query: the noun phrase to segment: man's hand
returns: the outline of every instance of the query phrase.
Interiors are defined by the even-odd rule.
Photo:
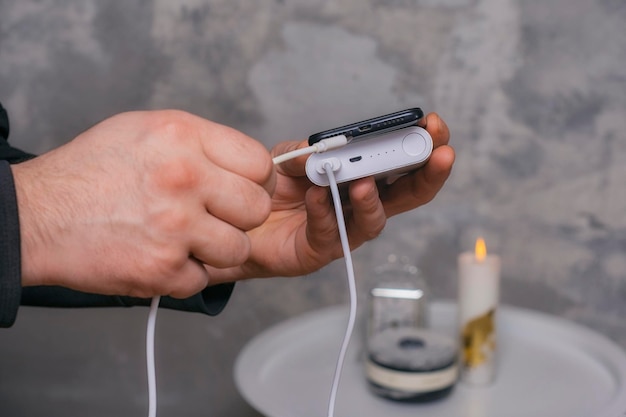
[[[253,247],[248,261],[237,267],[219,269],[208,267],[211,282],[220,282],[255,277],[303,275],[314,271],[343,255],[334,211],[328,189],[313,186],[305,175],[305,157],[284,163],[278,167],[278,182],[272,200],[272,210],[268,219],[260,226],[248,232]],[[379,190],[371,177],[354,181],[349,187],[350,207],[346,214],[346,220],[351,248],[356,248],[379,235],[389,217],[416,208],[432,200],[448,178],[455,158],[454,151],[448,144],[450,134],[447,126],[437,114],[431,113],[426,118],[426,128],[433,138],[434,150],[428,163],[414,173],[402,177],[389,186]],[[275,156],[306,145],[306,142],[285,142],[276,146],[271,153]]]
[[[187,297],[200,291],[211,283],[205,264],[215,268],[237,267],[248,259],[251,253],[251,237],[245,233],[264,223],[270,213],[276,177],[269,152],[261,144],[230,128],[178,111],[127,113],[115,116],[95,126],[64,146],[27,162],[12,166],[17,191],[21,237],[23,285],[57,285],[88,292],[146,297],[157,295]],[[275,247],[281,244],[267,234],[265,242]]]

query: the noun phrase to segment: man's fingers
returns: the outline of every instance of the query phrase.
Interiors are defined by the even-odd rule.
[[[380,199],[377,187],[373,177],[362,178],[351,183],[349,191],[351,204],[351,216],[348,223],[348,229],[351,239],[351,244],[357,246],[364,242],[372,239],[378,236],[384,228],[386,223],[386,215],[384,207]]]
[[[249,238],[246,233],[212,216],[206,214],[203,216],[198,216],[198,220],[192,227],[189,238],[191,254],[200,261],[218,268],[225,268],[239,265],[246,261],[249,256],[251,244]]]
[[[438,192],[443,186],[450,174],[455,157],[454,149],[447,145],[442,145],[434,149],[428,163],[414,173],[402,177],[385,189],[382,194],[382,198],[386,213],[388,217],[407,211],[425,204],[432,200]]]
[[[305,155],[279,164],[276,168],[278,172],[290,177],[298,177],[305,176],[305,165],[309,155]],[[272,149],[271,154],[272,158],[298,149],[304,148],[309,146],[307,141],[288,141],[284,142],[281,142]]]
[[[450,137],[450,133],[447,124],[441,119],[437,113],[429,113],[425,119],[426,124],[424,127],[429,133],[433,140],[433,147],[436,148],[443,145],[448,145]]]
[[[328,188],[324,188],[313,186],[307,191],[305,198],[305,203],[307,211],[307,239],[311,247],[315,252],[324,253],[330,246],[337,246],[338,232],[335,214]]]
[[[190,257],[189,259],[173,278],[168,283],[168,287],[165,293],[175,298],[183,299],[194,295],[206,288],[209,282],[209,274],[202,264],[202,263]]]
[[[272,202],[270,196],[264,188],[250,180],[215,167],[207,173],[206,184],[203,188],[205,193],[204,198],[206,209],[210,214],[243,230],[249,230],[262,224],[270,214]]]
[[[266,186],[271,193],[275,175],[273,165],[269,153],[263,144],[232,128],[205,120],[200,118],[200,123],[207,125],[205,129],[198,129],[201,141],[205,155],[215,164],[226,170],[250,179],[259,184]]]

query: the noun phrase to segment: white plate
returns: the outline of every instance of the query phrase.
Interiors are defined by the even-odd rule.
[[[626,417],[626,353],[614,343],[603,336],[586,328],[556,317],[532,311],[509,307],[500,307],[498,321],[499,365],[496,383],[488,388],[472,388],[458,383],[449,397],[437,402],[426,404],[397,403],[374,396],[368,390],[363,371],[362,337],[358,333],[353,336],[342,375],[336,407],[336,416],[400,416],[457,417]],[[347,308],[332,307],[287,320],[258,335],[242,350],[235,364],[235,380],[240,392],[251,405],[267,417],[320,417],[326,415],[332,377],[347,319]],[[432,302],[430,314],[433,327],[452,335],[456,319],[456,306],[449,302]]]

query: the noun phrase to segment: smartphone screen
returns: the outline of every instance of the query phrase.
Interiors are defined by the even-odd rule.
[[[375,133],[380,133],[409,126],[418,124],[420,120],[425,116],[421,108],[411,108],[405,110],[373,118],[359,122],[324,131],[311,135],[308,140],[309,145],[313,145],[323,139],[343,134],[354,139],[360,138]]]

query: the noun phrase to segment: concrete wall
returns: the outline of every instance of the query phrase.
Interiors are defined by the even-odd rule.
[[[456,255],[467,248],[478,231],[485,233],[490,251],[502,255],[504,303],[541,310],[591,326],[626,348],[626,194],[623,190],[626,179],[626,4],[616,0],[323,0],[148,0],[135,2],[56,0],[0,0],[0,99],[12,116],[12,143],[38,154],[61,144],[107,116],[130,109],[180,108],[235,127],[271,146],[281,140],[303,138],[315,131],[412,106],[439,112],[448,122],[458,157],[452,177],[433,204],[392,219],[382,236],[354,253],[361,289],[372,283],[371,269],[392,253],[406,256],[423,270],[436,298],[455,297]],[[13,329],[0,331],[0,416],[137,415],[145,414],[147,400],[143,351],[146,309],[69,311],[23,308]],[[157,331],[160,416],[257,415],[240,398],[232,379],[232,365],[240,348],[254,335],[278,321],[315,308],[348,301],[343,263],[337,262],[310,276],[293,279],[276,278],[239,283],[226,311],[216,318],[161,311]]]

